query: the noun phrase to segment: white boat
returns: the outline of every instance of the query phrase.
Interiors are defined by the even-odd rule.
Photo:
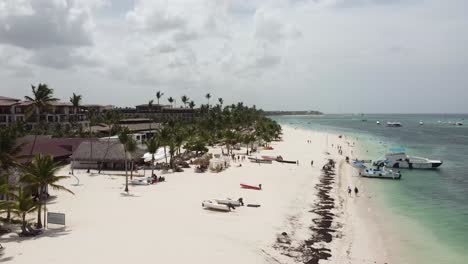
[[[211,200],[206,200],[202,202],[202,207],[204,207],[206,209],[217,211],[227,212],[231,211],[231,209],[228,205],[224,204],[221,204],[215,201]]]
[[[389,170],[385,169],[385,167],[380,168],[382,169],[375,169],[369,168],[362,170],[359,174],[360,176],[370,178],[393,179],[401,179],[401,173],[399,172],[394,172],[393,170]]]
[[[419,123],[420,126],[424,125],[424,122],[421,120]]]
[[[386,154],[384,160],[378,160],[374,162],[374,166],[385,166],[393,168],[418,169],[434,169],[440,167],[444,162],[440,160],[433,160],[426,158],[411,156],[406,155],[404,148],[395,148],[390,150],[391,152]]]
[[[387,125],[385,126],[390,127],[402,127],[402,124],[399,122],[387,122]]]
[[[132,185],[149,185],[151,181],[151,178],[149,177],[145,177],[147,178],[140,178],[132,179],[131,182]]]
[[[366,167],[363,162],[355,160],[354,159],[351,163],[351,166],[355,167],[353,168],[361,169],[365,169]]]
[[[380,125],[380,121],[376,121],[376,124],[379,125]]]
[[[233,200],[229,198],[225,198],[227,199],[213,199],[213,201],[217,202],[219,204],[227,205],[231,205],[235,207],[243,206],[243,203],[241,199],[237,200]]]

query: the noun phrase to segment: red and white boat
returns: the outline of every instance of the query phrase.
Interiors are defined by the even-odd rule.
[[[247,189],[260,190],[261,190],[261,186],[263,185],[259,184],[258,186],[254,186],[245,184],[240,184],[241,188]]]

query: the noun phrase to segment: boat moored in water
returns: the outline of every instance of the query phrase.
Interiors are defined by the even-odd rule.
[[[379,160],[375,161],[373,165],[378,166],[384,166],[394,168],[417,169],[435,169],[439,167],[444,163],[440,160],[433,160],[426,158],[411,156],[407,155],[404,148],[393,148],[395,149],[390,149],[390,153],[387,153],[384,160]]]
[[[386,126],[389,127],[402,127],[402,124],[399,122],[387,122]]]
[[[368,168],[364,169],[358,174],[362,177],[372,178],[389,179],[393,179],[397,180],[401,179],[401,175],[402,176],[400,172],[394,172],[393,170],[389,170],[385,169],[385,167],[380,168],[382,169],[378,169]]]

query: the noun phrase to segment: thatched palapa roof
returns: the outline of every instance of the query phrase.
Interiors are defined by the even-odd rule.
[[[72,159],[76,161],[91,161],[114,162],[123,162],[127,159],[137,159],[143,156],[145,151],[141,149],[137,149],[134,153],[127,153],[126,157],[124,147],[119,141],[113,140],[107,141],[98,141],[90,142],[88,141],[81,143],[72,156]]]

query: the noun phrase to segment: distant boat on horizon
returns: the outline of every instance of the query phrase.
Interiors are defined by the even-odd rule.
[[[390,127],[402,127],[402,124],[399,122],[387,122],[387,125],[385,126]]]

